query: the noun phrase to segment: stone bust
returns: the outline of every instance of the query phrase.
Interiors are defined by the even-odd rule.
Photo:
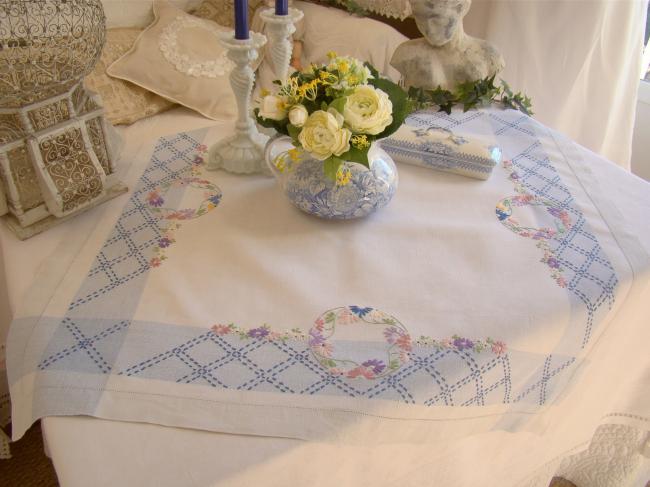
[[[439,86],[445,89],[453,89],[460,83],[479,79],[494,75],[501,71],[505,64],[501,55],[492,45],[483,40],[471,37],[464,32],[462,21],[470,8],[471,0],[409,0],[418,28],[424,37],[405,42],[398,47],[391,60],[391,65],[402,73],[404,83],[406,87],[414,86],[433,90]]]

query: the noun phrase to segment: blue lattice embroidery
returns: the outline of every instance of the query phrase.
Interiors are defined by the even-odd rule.
[[[178,208],[180,196],[171,191],[163,195],[160,190],[188,177],[198,153],[200,135],[181,134],[159,140],[150,164],[96,260],[44,354],[39,370],[83,370],[102,375],[113,374],[230,389],[312,395],[318,394],[388,400],[411,404],[461,406],[527,402],[544,404],[552,398],[577,362],[573,356],[554,354],[540,356],[506,349],[502,342],[456,337],[443,340],[424,337],[410,339],[411,350],[393,344],[405,339],[400,327],[386,341],[386,357],[352,357],[357,365],[338,375],[321,362],[326,358],[318,336],[305,335],[301,340],[263,326],[244,330],[218,324],[210,330],[159,324],[143,324],[132,320],[153,257],[172,243],[155,208]],[[482,132],[490,125],[497,137],[507,137],[510,147],[519,147],[510,161],[522,190],[566,215],[565,230],[545,239],[556,262],[540,262],[548,268],[557,263],[575,305],[587,310],[582,340],[572,348],[577,352],[586,345],[599,318],[613,303],[617,279],[614,270],[562,180],[537,141],[533,121],[513,112],[469,112],[465,114],[415,114],[409,120],[409,124],[422,127],[433,125],[451,129],[462,128]],[[120,319],[93,320],[84,317],[102,315],[102,309],[112,309],[115,302],[121,303]],[[345,360],[347,351],[339,346],[334,359]],[[371,310],[349,307],[352,312],[365,317]],[[531,378],[524,383],[512,381],[514,373]],[[129,335],[135,330],[134,336],[147,336],[146,345]],[[346,375],[359,366],[365,367],[353,378]],[[150,333],[152,327],[167,328],[164,333]],[[502,221],[508,219],[507,208],[497,218]],[[396,366],[391,369],[390,361],[397,359]]]

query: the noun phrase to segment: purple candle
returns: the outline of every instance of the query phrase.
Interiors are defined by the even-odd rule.
[[[288,0],[276,0],[275,5],[275,14],[278,15],[288,15]]]
[[[248,0],[234,0],[235,22],[235,39],[245,40],[249,38],[248,11]]]

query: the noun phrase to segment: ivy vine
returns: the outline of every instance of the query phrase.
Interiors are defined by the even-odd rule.
[[[499,80],[500,86],[495,86],[495,75],[482,79],[460,83],[453,91],[442,89],[441,87],[431,90],[413,87],[409,88],[408,93],[413,109],[431,108],[433,106],[438,106],[439,110],[449,114],[454,106],[462,105],[464,111],[496,102],[502,104],[506,107],[516,109],[528,115],[533,115],[531,99],[521,92],[513,92],[510,86],[503,80]]]

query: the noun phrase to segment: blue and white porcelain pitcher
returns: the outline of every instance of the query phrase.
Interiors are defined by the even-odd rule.
[[[373,143],[368,154],[369,168],[354,162],[344,162],[342,174],[347,175],[343,180],[333,181],[325,176],[323,162],[314,158],[308,153],[300,149],[295,148],[290,137],[282,136],[270,140],[266,147],[265,154],[266,161],[273,174],[279,181],[286,195],[293,204],[304,212],[326,219],[352,219],[366,216],[387,205],[395,194],[398,184],[398,172],[392,159],[377,143]]]

